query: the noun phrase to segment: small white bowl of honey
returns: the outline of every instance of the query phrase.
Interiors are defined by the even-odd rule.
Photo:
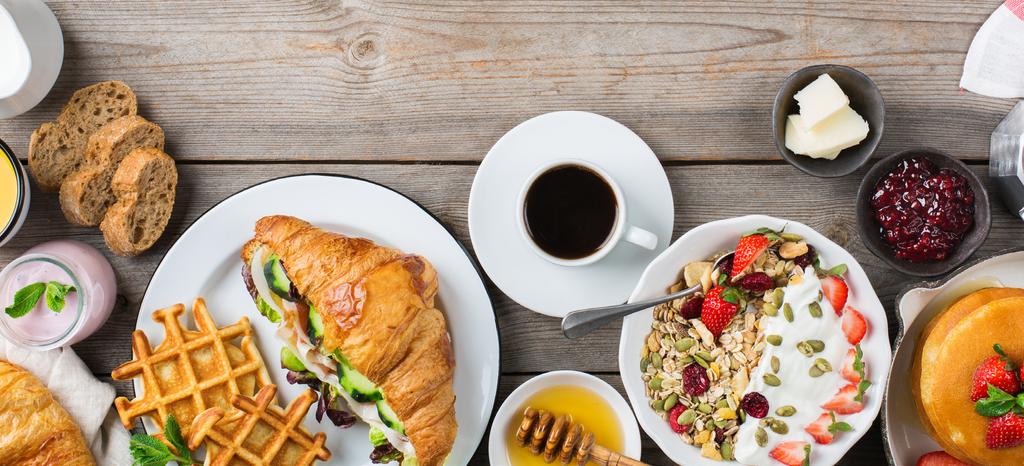
[[[636,420],[627,402],[613,387],[595,376],[575,371],[555,371],[539,375],[522,384],[508,396],[496,413],[488,439],[488,457],[493,466],[545,466],[551,464],[577,464],[581,458],[589,456],[589,464],[599,465],[606,464],[608,455],[639,459],[641,451],[641,438]],[[537,448],[531,449],[531,436],[538,430],[543,431],[546,442],[537,440]],[[550,460],[546,461],[545,452]]]

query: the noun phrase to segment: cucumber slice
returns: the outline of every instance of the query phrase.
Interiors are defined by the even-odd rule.
[[[302,372],[306,370],[305,366],[295,353],[286,346],[281,348],[280,357],[282,367],[297,372]]]
[[[390,443],[383,431],[375,427],[371,427],[369,431],[369,439],[371,443],[374,447],[380,446]]]
[[[323,326],[321,318],[317,310],[310,303],[308,314],[308,324],[307,332],[311,340],[316,344],[323,338]]]
[[[377,400],[376,405],[378,409],[379,416],[386,426],[404,435],[405,433],[404,426],[397,416],[385,400]]]
[[[383,399],[383,395],[375,384],[358,371],[353,368],[348,361],[337,352],[332,355],[337,362],[338,368],[339,381],[342,388],[356,401],[362,403],[378,401]]]
[[[273,323],[278,323],[281,321],[281,317],[279,313],[270,306],[261,296],[256,296],[256,303],[258,311],[265,317]]]
[[[272,254],[264,265],[264,274],[270,290],[281,298],[290,301],[294,301],[290,294],[291,286],[291,282],[279,258],[276,254]]]

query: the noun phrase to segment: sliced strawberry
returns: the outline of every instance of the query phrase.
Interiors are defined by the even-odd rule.
[[[841,327],[849,343],[855,345],[860,343],[868,331],[868,323],[862,314],[852,307],[846,307],[843,313]]]
[[[834,434],[829,431],[829,426],[832,425],[832,416],[828,413],[823,413],[814,421],[805,427],[805,431],[809,433],[814,439],[816,443],[824,445],[831,444],[834,439]]]
[[[723,331],[730,323],[738,311],[739,293],[736,289],[725,287],[717,287],[708,291],[703,302],[701,312],[701,321],[716,338],[720,336]]]
[[[985,440],[987,448],[994,449],[1013,448],[1024,444],[1024,416],[1019,415],[1011,411],[1003,416],[990,420]]]
[[[810,445],[806,442],[800,441],[788,441],[779,444],[770,452],[770,456],[777,461],[788,466],[801,466],[807,456],[807,448]]]
[[[1020,394],[1021,388],[1016,367],[1009,360],[1000,346],[996,343],[993,347],[997,354],[984,360],[974,373],[972,381],[971,400],[976,402],[988,396],[988,385],[991,384],[1011,395]]]
[[[735,278],[754,262],[768,247],[772,243],[765,235],[757,234],[746,236],[741,238],[737,246],[734,254],[732,271],[730,277]]]
[[[856,399],[863,394],[858,389],[857,385],[850,384],[841,388],[833,398],[821,406],[826,410],[833,411],[838,414],[847,415],[857,413],[863,410],[864,406],[863,401]]]
[[[862,354],[859,354],[859,347],[849,349],[845,358],[840,372],[843,378],[852,383],[856,384],[863,380],[866,370],[866,366],[862,359]]]
[[[944,451],[934,451],[921,456],[915,466],[970,466],[970,464],[961,461],[950,455]]]
[[[823,293],[828,300],[837,316],[841,316],[849,295],[849,288],[845,281],[841,278],[831,275],[829,275],[822,280],[821,283]]]

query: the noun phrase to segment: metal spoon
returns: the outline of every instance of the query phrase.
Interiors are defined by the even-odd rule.
[[[630,303],[572,311],[563,318],[561,326],[563,333],[567,338],[574,339],[588,334],[611,321],[660,304],[688,296],[702,290],[701,283],[692,287],[661,297]],[[725,259],[733,257],[735,250],[717,259],[713,265],[712,270],[716,269]]]

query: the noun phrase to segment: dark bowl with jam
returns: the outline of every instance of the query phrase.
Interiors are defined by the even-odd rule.
[[[859,188],[857,202],[858,229],[861,239],[869,250],[898,271],[912,276],[929,277],[947,273],[963,263],[985,242],[991,226],[990,207],[987,192],[981,180],[971,169],[951,155],[931,148],[916,148],[897,153],[879,161],[867,172]]]

